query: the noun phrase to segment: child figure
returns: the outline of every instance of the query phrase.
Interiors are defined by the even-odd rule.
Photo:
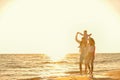
[[[88,39],[92,34],[87,34],[87,29],[86,31],[85,29],[83,34],[79,32],[76,32],[79,34],[83,36],[84,40],[85,47],[86,45],[87,47]]]

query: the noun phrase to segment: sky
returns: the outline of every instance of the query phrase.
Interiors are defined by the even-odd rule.
[[[12,0],[8,2],[8,0],[5,0],[6,2],[3,0],[0,0],[1,4],[4,4],[0,6],[0,53],[44,53],[57,56],[68,53],[78,53],[79,51],[78,47],[79,45],[75,40],[75,36],[77,32],[82,32],[87,29],[88,33],[92,33],[92,37],[93,37],[96,43],[96,53],[102,53],[100,52],[107,53],[113,53],[120,52],[120,47],[119,49],[120,43],[120,7],[119,5],[120,1],[118,0],[66,0]],[[81,39],[81,36],[79,36],[79,39]]]

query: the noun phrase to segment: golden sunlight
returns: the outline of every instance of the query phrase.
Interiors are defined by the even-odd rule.
[[[73,1],[74,2],[70,1],[68,5],[68,0],[66,0],[64,4],[63,1],[59,1],[62,2],[59,4],[56,4],[60,2],[58,1],[59,2],[52,0],[48,5],[49,2],[38,0],[34,1],[30,0],[13,0],[15,1],[11,4],[13,5],[8,5],[6,6],[7,10],[2,16],[0,23],[1,28],[0,35],[3,40],[1,44],[3,43],[6,44],[1,46],[6,48],[1,52],[21,52],[25,53],[34,52],[44,52],[48,54],[52,60],[56,61],[62,59],[66,53],[77,52],[77,44],[74,39],[75,37],[75,33],[78,31],[82,32],[85,28],[86,29],[90,32],[97,42],[96,45],[98,47],[96,51],[99,52],[104,51],[102,52],[111,51],[118,51],[119,47],[118,42],[119,42],[120,38],[118,40],[119,33],[118,34],[114,33],[111,34],[112,31],[117,32],[119,32],[119,25],[119,20],[116,13],[115,12],[111,10],[111,8],[107,6],[102,2],[94,0],[88,2],[84,1],[78,0],[77,4]],[[118,47],[117,48],[113,48],[109,50],[108,49],[112,47],[108,44],[111,43],[111,45],[115,45],[115,46],[118,45]],[[115,36],[113,40],[111,40],[111,36]],[[6,43],[11,43],[12,45],[11,47],[9,44]],[[106,45],[102,46],[104,42]],[[76,6],[70,6],[72,5],[70,4],[74,5]],[[5,35],[3,37],[2,33],[3,34]],[[60,7],[62,3],[62,7]],[[10,36],[8,36],[8,32]],[[109,30],[109,31],[106,30],[110,29]],[[116,36],[113,35],[118,35]]]
[[[66,54],[61,52],[57,53],[59,52],[55,52],[51,54],[49,53],[47,54],[53,62],[60,61],[64,58]]]
[[[52,55],[48,54],[48,55],[52,61],[57,62],[55,61],[59,61],[63,59],[65,55],[64,54],[60,55]]]

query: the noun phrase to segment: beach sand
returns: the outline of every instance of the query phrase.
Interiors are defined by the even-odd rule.
[[[111,70],[113,71],[108,71],[103,74],[105,75],[94,75],[94,78],[93,79],[86,75],[85,77],[85,75],[83,76],[77,74],[76,76],[76,74],[74,75],[66,76],[62,77],[50,78],[47,80],[120,80],[120,70]],[[38,77],[34,77],[36,78],[24,79],[19,79],[22,80],[44,80]]]
[[[119,70],[107,71],[109,72],[105,74],[113,79],[115,79],[120,80],[120,69]]]
[[[63,77],[55,79],[56,80],[93,80],[89,78],[90,77],[84,76],[69,76],[67,77]]]

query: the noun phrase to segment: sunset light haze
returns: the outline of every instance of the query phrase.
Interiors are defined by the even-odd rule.
[[[97,53],[102,52],[112,52],[112,53],[116,52],[120,52],[120,42],[119,44],[120,39],[119,34],[120,36],[120,16],[118,11],[119,6],[114,6],[115,2],[113,5],[109,0],[108,1],[100,0],[59,0],[61,1],[55,0],[12,0],[12,1],[6,4],[1,11],[0,18],[0,53],[40,53],[55,54],[59,55],[57,54],[75,53],[79,51],[78,46],[80,46],[76,43],[75,38],[76,31],[77,32],[82,32],[82,34],[85,29],[89,32],[87,33],[92,33],[92,37],[95,39],[96,45],[96,51]]]

